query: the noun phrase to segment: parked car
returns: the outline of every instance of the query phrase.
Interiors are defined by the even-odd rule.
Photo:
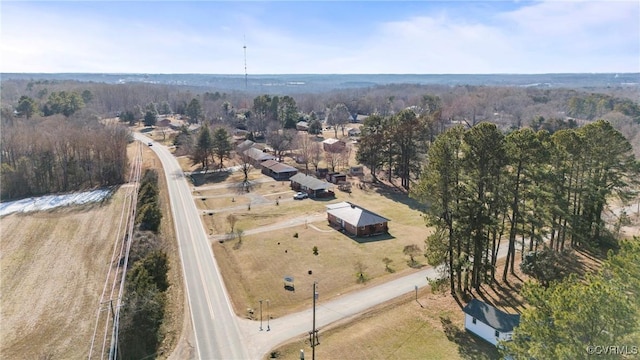
[[[304,192],[297,192],[293,197],[294,200],[300,200],[308,198],[308,194]]]
[[[151,141],[150,143],[149,141],[148,146],[152,146],[153,145]]]

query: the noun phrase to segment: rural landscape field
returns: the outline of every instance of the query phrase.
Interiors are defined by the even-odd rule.
[[[181,360],[345,359],[460,360],[634,359],[640,357],[640,16],[640,2],[631,0],[521,1],[239,1],[25,1],[1,2],[0,19],[0,359]]]

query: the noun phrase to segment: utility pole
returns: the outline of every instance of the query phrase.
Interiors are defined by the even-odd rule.
[[[263,300],[261,300],[263,299],[259,300],[260,306],[260,326],[259,330],[262,331],[263,329],[262,324],[263,320],[262,315],[262,304]]]
[[[270,302],[267,298],[266,302],[267,304],[267,330],[265,331],[270,331],[270,313],[269,309],[270,305]]]
[[[313,289],[313,317],[312,330],[309,334],[310,336],[310,340],[312,351],[312,360],[315,360],[315,346],[319,345],[318,336],[318,331],[316,328],[316,302],[318,295],[316,291],[316,286],[317,284],[314,280]]]

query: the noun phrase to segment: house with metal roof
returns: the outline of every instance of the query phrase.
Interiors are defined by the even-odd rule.
[[[257,167],[261,165],[263,161],[270,160],[275,160],[275,157],[254,147],[251,147],[243,151],[243,155],[244,154],[250,158],[253,165]]]
[[[272,160],[266,160],[261,163],[261,172],[266,175],[270,176],[276,180],[288,180],[298,172],[297,168]]]
[[[327,211],[328,221],[330,225],[357,237],[376,235],[388,232],[388,223],[390,220],[349,202],[341,202],[335,204],[327,205]]]
[[[506,341],[511,340],[514,328],[518,326],[520,321],[520,314],[508,314],[486,303],[476,299],[472,299],[463,309],[465,316],[465,329],[473,333],[493,345],[497,345],[499,341]]]
[[[303,174],[301,173],[297,173],[289,179],[291,181],[290,185],[293,190],[305,192],[312,198],[331,197],[336,196],[331,189],[333,188],[333,184],[328,183],[312,176]]]

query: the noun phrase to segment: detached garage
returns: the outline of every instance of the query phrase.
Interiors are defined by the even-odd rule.
[[[505,340],[511,340],[514,328],[519,325],[520,318],[520,314],[508,314],[488,304],[476,299],[472,299],[463,309],[465,316],[465,329],[480,337],[493,345],[497,345],[498,341]]]
[[[376,235],[388,232],[388,219],[369,211],[349,202],[341,202],[327,206],[327,211],[328,221],[330,225],[345,231],[351,235],[358,237]]]

